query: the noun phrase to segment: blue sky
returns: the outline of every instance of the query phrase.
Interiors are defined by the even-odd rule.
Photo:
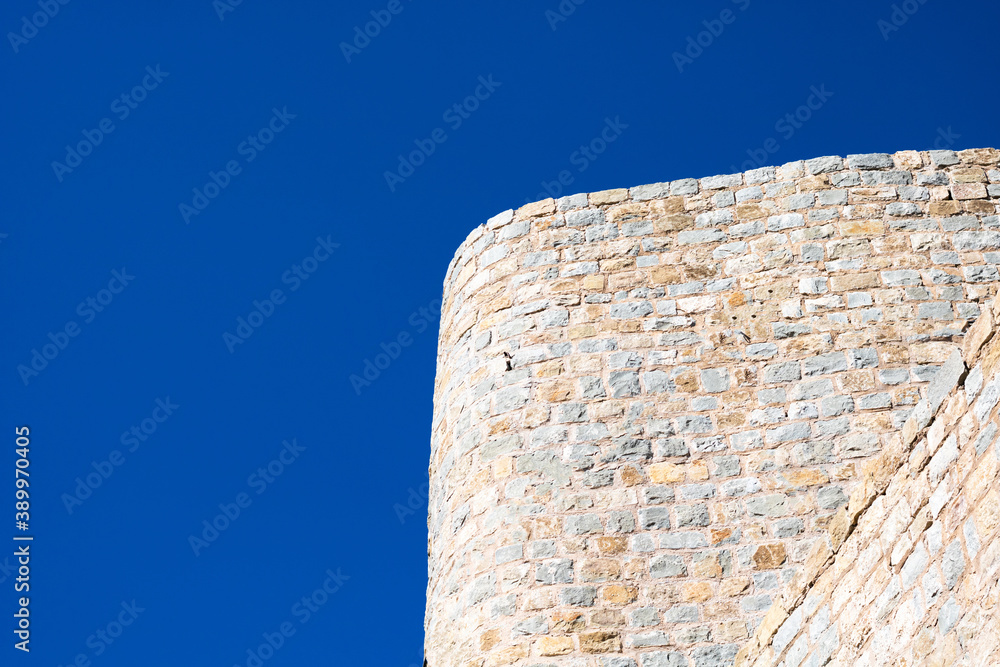
[[[15,426],[30,426],[31,654],[13,648],[14,576],[0,557],[1,664],[210,665],[298,665],[327,661],[407,667],[420,663],[426,564],[424,505],[439,300],[447,263],[468,232],[493,214],[551,193],[567,194],[722,173],[823,155],[997,145],[996,3],[729,1],[668,4],[584,1],[509,3],[187,1],[101,3],[11,0],[0,11],[0,65],[6,90],[0,266],[4,286],[3,419],[9,438],[5,466],[15,467]],[[15,530],[12,472],[0,486],[10,546]]]

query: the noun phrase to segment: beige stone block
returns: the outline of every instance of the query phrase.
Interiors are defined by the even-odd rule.
[[[580,288],[580,281],[574,278],[554,280],[549,285],[549,291],[554,294],[569,293],[579,292]]]
[[[550,631],[557,634],[577,633],[585,629],[587,623],[583,614],[579,612],[565,611],[560,611],[551,613],[550,618],[551,625]]]
[[[510,665],[528,657],[529,653],[529,645],[526,643],[523,643],[502,649],[489,655],[487,659],[487,665],[490,667],[499,667],[503,665]]]
[[[772,201],[761,201],[757,202],[740,204],[736,205],[736,216],[741,220],[752,220],[766,217],[778,213],[778,207],[776,203]]]
[[[823,470],[816,468],[807,468],[803,469],[783,471],[781,475],[790,488],[802,488],[829,483],[829,477]]]
[[[623,553],[628,550],[628,538],[624,536],[598,536],[595,541],[598,551],[602,554],[610,555]]]
[[[620,610],[612,609],[600,609],[592,613],[590,617],[590,622],[594,625],[605,627],[621,627],[625,625],[625,619],[624,615]]]
[[[647,204],[643,203],[628,203],[610,207],[605,213],[607,221],[611,223],[618,224],[645,219],[649,218],[649,208]]]
[[[555,211],[555,201],[552,197],[539,201],[527,204],[516,210],[516,218],[525,219],[545,215],[552,215]]]
[[[834,518],[830,523],[828,530],[832,548],[836,552],[847,538],[851,528],[852,522],[846,510],[842,508],[836,514]]]
[[[835,292],[850,291],[859,291],[878,287],[880,284],[880,276],[876,273],[860,273],[858,274],[849,274],[837,276],[831,276],[830,281],[830,289]]]
[[[864,369],[860,370],[843,372],[837,375],[837,380],[844,391],[849,393],[868,392],[875,389],[876,383],[874,375],[870,370]]]
[[[638,587],[632,586],[613,584],[601,588],[599,597],[602,603],[614,606],[623,606],[633,603],[638,597]]]
[[[897,167],[902,170],[911,170],[918,169],[923,166],[923,162],[922,157],[919,151],[900,151],[893,154],[894,162]]]
[[[495,646],[499,644],[502,638],[500,628],[493,628],[480,634],[480,650],[487,652],[492,650]]]
[[[689,569],[689,574],[694,577],[703,578],[709,578],[713,579],[722,577],[722,567],[716,555],[693,563]]]
[[[963,203],[963,207],[966,213],[977,215],[994,215],[997,211],[997,204],[992,200],[968,200]]]
[[[647,466],[647,473],[651,481],[656,484],[671,484],[681,482],[685,479],[685,473],[684,466],[670,463],[660,463]]]
[[[683,214],[685,210],[684,199],[682,196],[673,196],[662,199],[659,199],[648,202],[650,214],[652,217],[662,216]],[[691,219],[690,226],[694,224],[693,219]],[[691,216],[684,216],[689,218]]]
[[[774,569],[783,565],[786,560],[787,556],[784,544],[780,543],[760,545],[752,554],[752,560],[756,569]]]
[[[785,609],[782,605],[777,602],[773,604],[765,615],[759,626],[756,636],[762,642],[769,643],[771,639],[784,622],[789,617],[789,611]]]
[[[961,162],[986,166],[995,165],[1000,161],[1000,151],[993,148],[983,148],[979,149],[968,149],[957,152]]]
[[[716,624],[712,628],[712,635],[713,639],[719,642],[724,643],[738,642],[746,639],[748,635],[745,621],[729,621]]]
[[[982,309],[979,317],[967,333],[964,340],[962,353],[967,366],[971,367],[975,365],[975,359],[984,345],[992,338],[994,330],[994,321],[991,308]]]
[[[681,213],[682,214],[672,214],[653,219],[653,225],[655,233],[660,234],[671,234],[686,229],[693,228],[695,224],[694,217],[690,215]]]
[[[543,636],[535,640],[534,645],[534,649],[537,654],[541,656],[550,656],[565,655],[571,653],[575,649],[574,642],[572,637],[551,636]]]
[[[957,184],[976,183],[983,183],[987,182],[985,171],[981,168],[977,167],[963,167],[954,169],[950,172],[950,176],[953,182]]]
[[[650,280],[656,284],[681,284],[684,280],[681,268],[677,266],[659,266],[650,271]]]
[[[985,495],[973,512],[973,514],[980,536],[984,536],[991,535],[1000,523],[1000,494],[997,490],[993,490]]]
[[[719,583],[719,595],[725,597],[731,597],[739,595],[749,590],[753,580],[748,577],[737,576],[725,579]]]
[[[842,221],[838,226],[843,236],[875,236],[882,235],[885,231],[885,226],[883,220],[851,220],[849,221]]]
[[[689,481],[701,481],[709,479],[709,473],[708,462],[701,460],[697,460],[686,465],[686,476]]]
[[[556,380],[545,382],[540,384],[536,392],[537,399],[544,402],[562,402],[571,399],[574,395],[574,390],[573,383],[568,380]]]
[[[509,477],[513,474],[515,458],[511,457],[500,457],[493,462],[493,474],[495,478],[499,480]]]
[[[987,190],[985,184],[979,183],[956,183],[951,188],[954,199],[959,200],[982,199],[987,197]]]
[[[911,358],[914,363],[931,363],[940,364],[944,362],[956,348],[956,345],[944,342],[928,342],[926,343],[916,343],[911,346]]]
[[[703,602],[714,596],[712,585],[708,582],[689,582],[682,585],[682,600],[686,602]]]
[[[932,201],[929,205],[928,212],[930,216],[937,217],[947,217],[957,215],[962,212],[962,205],[957,201],[947,200],[945,201]]]
[[[583,325],[572,326],[567,329],[567,337],[571,340],[593,337],[597,335],[597,328],[591,324],[581,324]]]
[[[603,558],[586,560],[579,564],[579,574],[581,581],[590,583],[595,582],[603,582],[621,579],[621,565],[619,561],[614,559]]]
[[[610,189],[589,194],[589,201],[592,206],[612,204],[624,201],[628,196],[628,188],[619,188],[617,189]]]
[[[621,641],[620,634],[616,632],[606,631],[595,631],[579,634],[580,646],[580,650],[585,653],[595,654],[596,653],[617,653],[621,652]]]

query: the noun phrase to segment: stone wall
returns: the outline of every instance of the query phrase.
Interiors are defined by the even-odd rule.
[[[905,446],[902,429],[936,374],[1000,284],[999,151],[982,149],[827,157],[735,174],[545,200],[496,216],[473,232],[457,252],[445,279],[430,466],[429,577],[425,651],[430,667],[515,665],[611,667],[713,667],[732,664],[742,646],[745,664],[773,664],[776,634],[818,657],[825,648],[790,625],[797,587],[834,556],[830,531],[861,512],[848,501],[867,487],[866,464]]]
[[[752,641],[744,647],[737,661],[739,665],[798,667],[831,664],[864,667],[879,665],[987,666],[1000,664],[1000,534],[1000,443],[997,414],[1000,391],[1000,339],[993,337],[995,317],[1000,316],[1000,299],[976,323],[967,336],[964,355],[955,350],[905,424],[900,441],[865,463],[849,502],[830,524],[828,537],[817,540],[806,566],[771,608]]]

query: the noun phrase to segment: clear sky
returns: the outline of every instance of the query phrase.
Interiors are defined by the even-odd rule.
[[[715,174],[833,154],[998,146],[997,2],[925,0],[818,3],[750,0],[674,3],[555,0],[527,3],[352,0],[336,2],[7,0],[0,9],[4,103],[0,306],[4,315],[2,404],[6,471],[0,474],[0,553],[14,553],[12,535],[31,534],[30,657],[14,649],[14,557],[0,557],[0,665],[198,666],[352,664],[406,667],[420,663],[426,567],[425,500],[439,297],[447,263],[468,232],[494,214],[552,193],[569,194]],[[14,529],[15,426],[30,426],[30,527],[23,533]]]

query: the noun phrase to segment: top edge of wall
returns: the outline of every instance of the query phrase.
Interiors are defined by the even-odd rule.
[[[447,287],[461,258],[467,249],[486,232],[506,226],[516,219],[524,220],[591,207],[631,202],[638,203],[675,196],[689,195],[709,191],[720,191],[735,187],[753,187],[772,182],[801,179],[805,177],[846,170],[873,171],[877,170],[922,168],[926,166],[947,167],[966,162],[977,164],[996,164],[1000,156],[1000,151],[990,146],[957,150],[949,149],[919,151],[905,150],[889,153],[850,154],[845,157],[833,155],[789,162],[782,165],[765,166],[743,172],[677,180],[570,195],[558,198],[549,198],[529,203],[515,209],[508,209],[493,216],[473,229],[459,246],[448,266],[443,285]],[[990,157],[987,163],[975,154],[983,153]]]

